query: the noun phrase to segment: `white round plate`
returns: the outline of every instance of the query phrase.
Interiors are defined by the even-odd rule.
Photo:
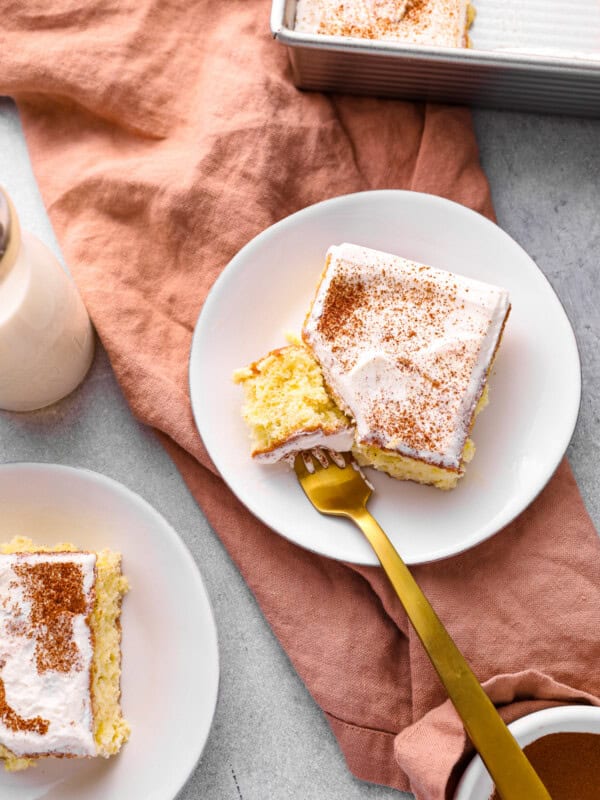
[[[106,547],[123,553],[123,572],[129,579],[131,589],[122,602],[122,711],[132,727],[131,737],[119,754],[109,759],[50,759],[27,771],[10,774],[0,769],[0,798],[8,800],[173,800],[197,763],[209,733],[217,697],[219,669],[216,630],[209,599],[194,560],[174,530],[146,501],[115,481],[94,472],[49,464],[9,464],[0,466],[0,513],[1,541],[6,541],[19,533],[45,545],[67,540],[84,549],[97,550]]]
[[[373,564],[377,561],[363,535],[346,520],[318,515],[297,484],[294,473],[284,466],[260,466],[249,457],[249,435],[240,414],[243,390],[232,383],[232,372],[285,343],[285,331],[299,332],[315,290],[328,246],[346,241],[382,250],[508,288],[513,306],[490,381],[490,406],[478,417],[473,434],[477,452],[458,488],[450,492],[395,479],[369,469],[369,478],[376,487],[369,508],[408,564],[428,562],[462,552],[500,530],[529,504],[551,477],[569,443],[578,414],[580,395],[580,364],[574,335],[563,308],[546,279],[523,249],[494,223],[461,205],[434,196],[404,191],[376,191],[343,196],[311,206],[277,223],[253,239],[232,260],[215,283],[205,303],[195,329],[190,358],[190,392],[196,424],[213,461],[232,490],[253,513],[274,530],[305,548],[348,562]]]

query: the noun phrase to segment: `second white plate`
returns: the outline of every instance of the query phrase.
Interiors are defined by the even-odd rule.
[[[123,553],[123,572],[130,580],[130,590],[123,602],[122,625],[122,705],[124,715],[131,725],[131,736],[119,754],[109,759],[49,759],[24,772],[6,773],[0,767],[0,798],[9,800],[173,800],[196,765],[209,734],[217,698],[219,671],[217,634],[209,599],[195,562],[175,531],[146,501],[122,485],[96,472],[49,464],[8,464],[0,466],[0,523],[1,541],[25,534],[41,545],[70,541],[83,549],[98,550],[106,547]]]
[[[195,421],[212,459],[235,494],[263,522],[297,544],[330,557],[354,563],[376,564],[376,558],[359,531],[345,520],[319,516],[305,497],[291,471],[283,466],[261,466],[250,459],[248,433],[240,415],[242,392],[231,380],[232,372],[284,344],[286,330],[298,332],[311,302],[328,246],[346,241],[378,249],[508,288],[513,306],[490,382],[490,405],[479,417],[473,431],[477,452],[458,488],[448,493],[412,483],[399,482],[370,469],[369,476],[376,488],[369,507],[408,564],[423,563],[456,554],[494,534],[520,513],[544,487],[560,461],[572,436],[580,403],[580,362],[572,328],[550,284],[524,250],[495,224],[471,210],[439,197],[404,191],[376,191],[338,197],[304,209],[264,231],[240,251],[217,280],[204,305],[195,330],[190,359],[190,390]]]

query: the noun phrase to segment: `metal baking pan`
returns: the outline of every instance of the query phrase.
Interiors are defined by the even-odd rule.
[[[271,18],[272,35],[288,49],[294,84],[302,89],[353,93],[534,111],[600,117],[600,2],[596,0],[482,0],[473,0],[477,15],[470,33],[472,48],[442,48],[296,32],[294,28],[296,0],[273,0]]]

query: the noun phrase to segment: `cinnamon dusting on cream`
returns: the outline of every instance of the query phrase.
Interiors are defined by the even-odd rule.
[[[327,265],[302,334],[320,364],[326,381],[339,404],[357,423],[356,443],[374,446],[456,471],[461,469],[463,450],[509,308],[508,294],[502,289],[388,254],[348,244],[330,248]]]
[[[4,682],[0,677],[0,718],[7,728],[13,731],[25,731],[34,732],[44,736],[47,733],[49,725],[48,721],[39,716],[29,719],[25,719],[17,714],[7,702]]]
[[[16,564],[13,568],[15,573],[23,579],[25,597],[31,602],[31,627],[28,635],[36,639],[36,660],[38,672],[42,673],[49,670],[67,673],[82,668],[78,647],[73,639],[73,615],[86,615],[88,611],[88,601],[83,590],[83,573],[80,565],[66,562],[42,562],[33,564]]]
[[[395,40],[418,44],[455,47],[467,45],[467,30],[472,20],[469,0],[344,0],[298,0],[295,27],[296,31],[375,40]]]
[[[30,760],[42,756],[91,756],[96,754],[90,691],[91,664],[93,653],[93,637],[89,619],[95,604],[95,575],[96,555],[92,553],[60,551],[51,552],[37,551],[23,538],[23,551],[3,552],[0,556],[0,704],[0,746],[10,754],[6,763],[11,770],[25,768],[20,759]]]

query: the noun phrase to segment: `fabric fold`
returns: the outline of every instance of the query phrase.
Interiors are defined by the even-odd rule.
[[[473,749],[465,734],[463,726],[450,701],[446,700],[396,737],[394,746],[395,756],[406,772],[410,787],[417,797],[429,800],[451,800],[463,771],[474,754]],[[499,675],[483,683],[484,689],[497,708],[507,725],[527,714],[547,708],[572,703],[600,706],[600,699],[596,696],[563,684],[536,670],[527,670],[520,673]]]
[[[73,0],[36,0],[6,6],[0,36],[0,91],[16,97],[36,176],[66,259],[134,414],[154,429],[240,571],[298,673],[325,714],[353,773],[362,779],[414,790],[419,800],[432,800],[447,795],[467,752],[435,674],[380,569],[342,564],[303,550],[267,529],[240,504],[216,473],[194,426],[187,384],[188,358],[194,326],[210,287],[229,260],[250,239],[272,223],[308,205],[341,194],[377,188],[402,188],[439,194],[493,217],[489,186],[481,169],[470,115],[467,109],[399,101],[300,92],[293,87],[284,50],[269,37],[269,0],[179,3],[174,0],[105,0],[83,5]],[[566,461],[543,492],[519,518],[494,538],[453,559],[415,568],[415,576],[477,673],[495,691],[532,671],[550,681],[552,700],[597,702],[600,686],[595,667],[600,655],[598,638],[600,601],[599,544]],[[529,683],[532,703],[549,701],[545,682]],[[446,754],[432,772],[423,743]],[[514,712],[530,706],[504,700]]]

